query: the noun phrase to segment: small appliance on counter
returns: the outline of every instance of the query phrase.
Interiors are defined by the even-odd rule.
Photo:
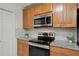
[[[40,32],[42,33],[38,33],[38,39],[29,40],[29,55],[32,56],[49,56],[50,55],[50,51],[49,46],[50,48],[50,43],[54,41],[55,39],[55,33],[49,32]],[[38,53],[38,51],[39,51],[39,52]]]

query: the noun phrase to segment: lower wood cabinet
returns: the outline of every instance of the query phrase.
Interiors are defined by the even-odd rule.
[[[65,48],[58,47],[54,46],[50,46],[50,55],[53,56],[79,56],[79,51],[69,49]]]
[[[25,40],[21,39],[17,39],[17,55],[20,56],[28,56],[29,54],[29,49],[28,42]]]

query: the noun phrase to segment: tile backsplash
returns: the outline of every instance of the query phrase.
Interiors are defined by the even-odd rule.
[[[76,28],[52,28],[48,27],[46,28],[41,28],[29,29],[24,29],[24,31],[28,34],[30,34],[28,35],[32,38],[36,38],[38,36],[38,32],[45,32],[43,31],[48,32],[54,32],[55,34],[55,40],[67,40],[67,38],[65,37],[69,36],[74,35],[77,40],[77,33]]]

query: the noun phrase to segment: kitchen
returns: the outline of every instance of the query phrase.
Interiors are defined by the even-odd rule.
[[[15,28],[16,26],[16,32],[15,30],[16,36],[16,51],[14,55],[16,54],[18,56],[79,56],[79,48],[78,44],[79,44],[77,36],[77,27],[78,11],[77,11],[79,7],[79,4],[73,3],[42,3],[36,4],[38,3],[30,4],[26,3],[26,5],[25,3],[23,7],[22,4],[17,4],[17,7],[21,6],[22,8],[15,9],[20,11],[15,12],[15,17],[18,18],[14,21],[16,22]],[[15,4],[14,8],[16,6]],[[27,5],[29,6],[26,6]],[[18,15],[17,13],[18,12]]]

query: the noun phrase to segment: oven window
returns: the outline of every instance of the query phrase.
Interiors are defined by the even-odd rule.
[[[45,17],[41,17],[43,18],[34,19],[34,25],[40,25],[43,24],[41,25],[45,24]]]
[[[37,47],[29,45],[29,56],[49,56],[50,55],[50,51],[47,49]]]

